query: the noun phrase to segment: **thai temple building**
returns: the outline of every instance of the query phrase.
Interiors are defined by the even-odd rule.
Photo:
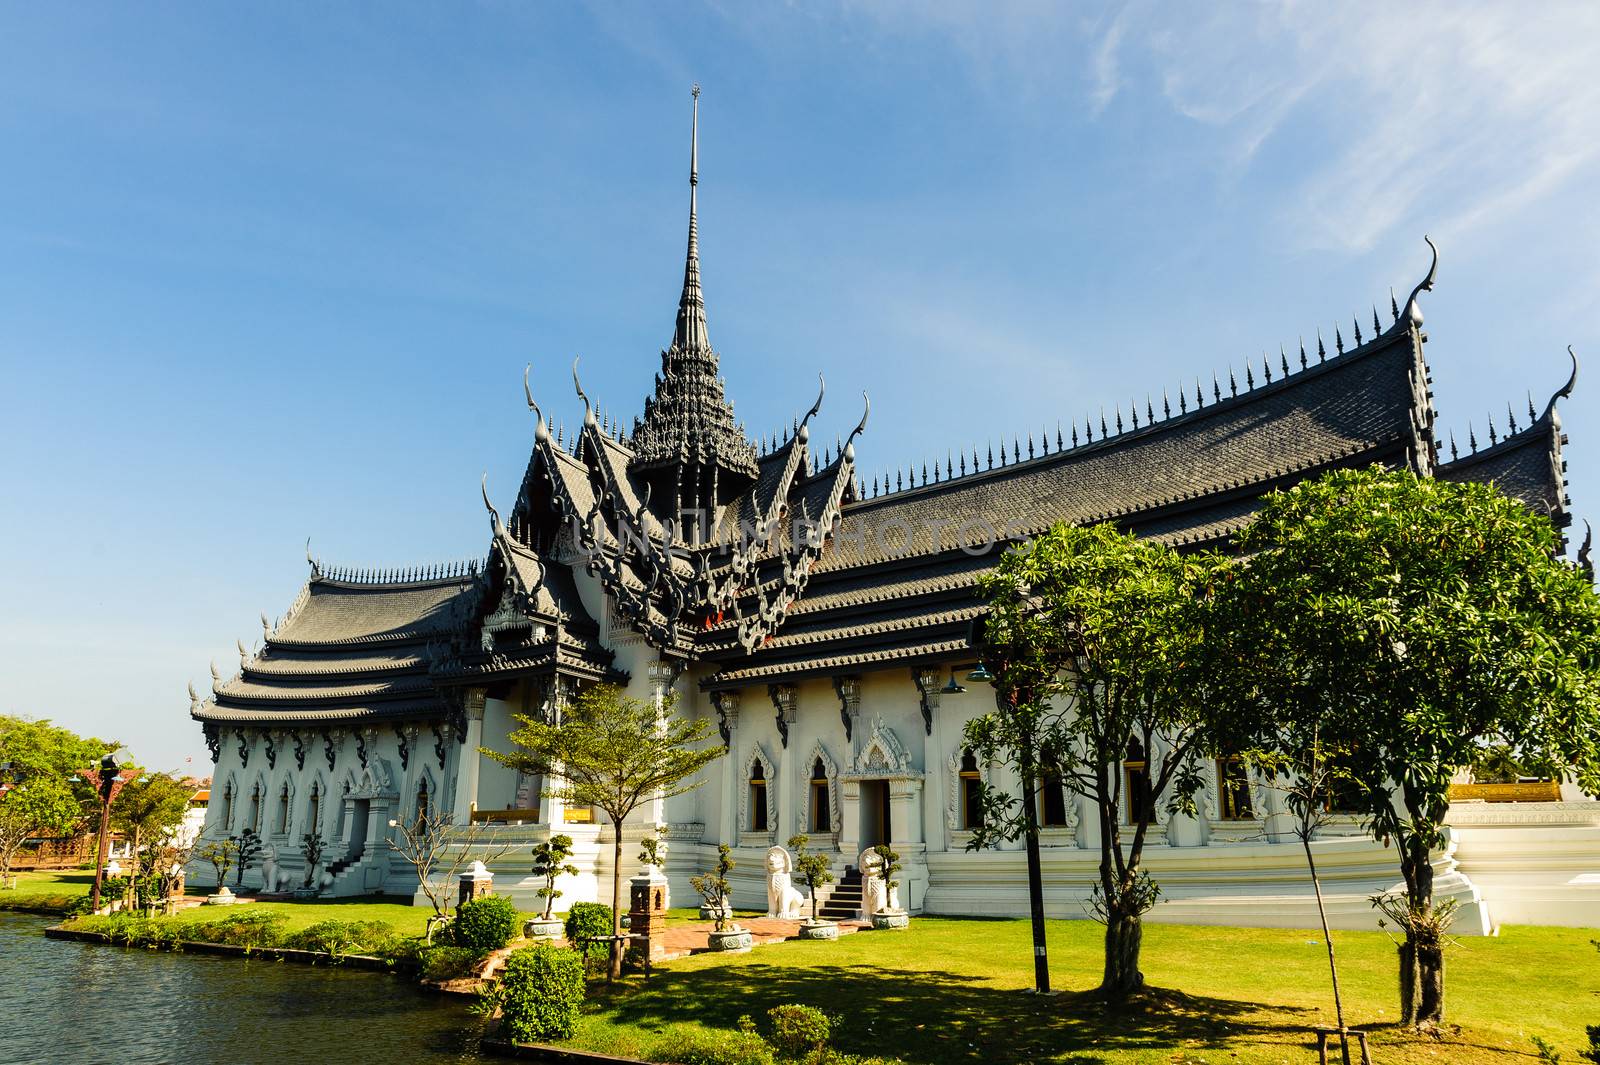
[[[319,877],[332,895],[413,894],[416,872],[390,845],[393,821],[427,816],[511,849],[490,863],[497,889],[534,908],[530,846],[556,832],[575,838],[578,876],[562,878],[563,902],[610,898],[611,827],[544,794],[549,785],[481,755],[480,747],[507,752],[515,714],[551,718],[582,688],[609,681],[646,700],[676,692],[677,713],[711,721],[725,750],[697,789],[643,809],[623,851],[632,876],[633,839],[658,834],[668,845],[665,871],[678,906],[696,899],[688,881],[732,845],[736,905],[764,905],[766,850],[804,831],[844,878],[866,847],[889,841],[902,857],[901,901],[915,914],[1026,914],[1028,901],[1022,844],[968,852],[977,780],[1018,788],[1003,767],[983,764],[963,747],[963,723],[995,705],[970,637],[984,606],[975,583],[1011,543],[1059,523],[1107,522],[1182,550],[1219,545],[1251,518],[1264,494],[1334,468],[1380,464],[1441,478],[1493,482],[1563,528],[1570,526],[1560,411],[1577,371],[1541,407],[1530,404],[1464,447],[1437,438],[1421,305],[1434,268],[1404,297],[1306,346],[1216,377],[1208,371],[1142,405],[976,449],[958,440],[940,461],[888,475],[868,455],[894,451],[870,434],[870,403],[850,403],[823,439],[823,396],[798,398],[788,431],[753,439],[734,415],[710,335],[698,253],[696,144],[691,153],[687,254],[673,334],[636,417],[603,416],[571,367],[583,421],[570,438],[545,412],[565,390],[566,367],[537,366],[520,396],[509,366],[506,417],[531,417],[527,473],[502,512],[485,484],[487,543],[477,561],[377,573],[309,561],[309,578],[254,652],[240,644],[240,670],[190,702],[215,762],[204,834],[219,839],[252,827],[294,884],[304,879],[303,836],[327,840]],[[1450,845],[1437,855],[1438,895],[1462,901],[1457,933],[1490,933],[1501,921],[1600,925],[1600,803],[1559,782],[1484,786],[1462,776]],[[1311,888],[1279,796],[1235,761],[1211,764],[1198,818],[1170,814],[1159,800],[1147,864],[1164,891],[1151,920],[1304,927],[1317,923]],[[1049,785],[1040,800],[1047,913],[1083,917],[1099,856],[1093,808]],[[1397,858],[1347,820],[1314,844],[1333,920],[1341,927],[1372,927],[1370,896],[1399,882]],[[1148,752],[1129,751],[1126,794],[1137,796]],[[191,880],[209,883],[210,867],[196,862]]]

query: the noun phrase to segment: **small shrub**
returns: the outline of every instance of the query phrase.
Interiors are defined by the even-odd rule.
[[[287,920],[287,915],[279,912],[257,911],[229,915],[219,920],[187,925],[185,938],[207,942],[254,948],[278,946],[283,938],[282,926]]]
[[[775,1060],[771,1047],[753,1032],[685,1029],[669,1034],[654,1046],[650,1055],[652,1060],[673,1065],[774,1065]]]
[[[487,954],[470,948],[447,946],[430,946],[418,951],[422,979],[437,982],[443,982],[477,976]]]
[[[610,907],[600,903],[578,902],[573,904],[565,920],[564,929],[568,942],[577,948],[579,937],[608,936],[613,932],[612,913]],[[586,957],[591,960],[609,959],[609,946],[604,943],[591,943],[585,950]]]
[[[1591,1025],[1585,1028],[1589,1043],[1589,1048],[1579,1054],[1583,1059],[1596,1065],[1600,1065],[1600,1025]]]
[[[820,1051],[829,1043],[832,1028],[829,1017],[819,1009],[801,1004],[782,1004],[769,1010],[767,1016],[771,1031],[768,1040],[783,1057],[796,1058]]]
[[[508,943],[516,932],[519,922],[519,913],[509,896],[489,895],[464,903],[457,908],[455,919],[450,926],[450,937],[453,945],[487,952],[500,949]]]
[[[495,984],[481,992],[477,1009],[481,1012],[501,1011],[504,1035],[515,1043],[569,1039],[576,1029],[585,989],[584,961],[578,952],[546,944],[514,951],[507,959]]]
[[[284,937],[282,945],[286,947],[326,953],[335,957],[356,952],[374,953],[382,950],[397,937],[394,929],[383,921],[362,921],[354,922],[331,919],[319,922]]]

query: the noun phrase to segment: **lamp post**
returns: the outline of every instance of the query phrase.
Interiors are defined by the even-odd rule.
[[[99,768],[84,771],[84,776],[96,789],[100,799],[101,807],[97,839],[95,872],[91,898],[91,912],[96,912],[100,909],[101,894],[107,854],[110,808],[126,781],[111,752],[103,757]]]

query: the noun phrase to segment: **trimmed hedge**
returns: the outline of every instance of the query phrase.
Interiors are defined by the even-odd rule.
[[[504,1035],[512,1041],[525,1043],[570,1038],[576,1029],[585,990],[584,962],[579,952],[547,944],[517,950],[508,956],[495,984],[481,992],[478,1009],[484,1012],[501,1011]]]
[[[471,977],[476,977],[487,955],[471,948],[448,946],[425,947],[419,952],[420,974],[423,979],[435,982],[442,982]]]
[[[464,903],[457,908],[455,917],[449,927],[450,942],[456,946],[486,952],[501,949],[513,938],[519,928],[519,914],[510,897],[490,894]]]
[[[563,927],[567,941],[576,949],[580,937],[609,936],[613,934],[613,917],[611,908],[603,904],[588,902],[575,902],[568,913]],[[585,952],[588,959],[609,959],[609,945],[602,943],[589,944]]]

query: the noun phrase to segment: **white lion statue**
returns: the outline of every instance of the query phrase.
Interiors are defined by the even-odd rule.
[[[262,892],[269,894],[279,892],[288,882],[289,878],[287,872],[279,867],[277,860],[277,852],[274,846],[268,845],[261,851],[261,860]]]
[[[863,917],[869,919],[877,911],[898,911],[898,887],[891,894],[882,875],[883,860],[872,848],[862,851],[858,859],[858,867],[861,872],[863,881]]]
[[[792,886],[792,858],[786,849],[781,846],[774,846],[769,849],[766,860],[768,909],[767,916],[788,919],[800,919],[803,900],[799,891]]]

